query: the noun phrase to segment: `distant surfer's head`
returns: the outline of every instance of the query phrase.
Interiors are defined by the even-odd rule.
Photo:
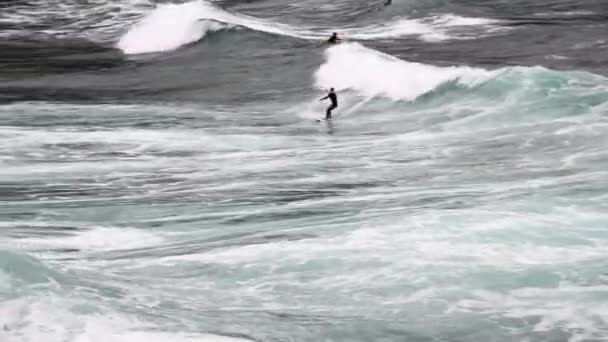
[[[334,88],[333,87],[329,89],[331,90],[329,91],[334,92]]]
[[[337,35],[337,32],[336,32],[332,33],[333,38],[334,37],[337,37],[338,33]]]

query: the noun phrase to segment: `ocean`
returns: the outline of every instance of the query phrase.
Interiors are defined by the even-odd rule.
[[[14,0],[0,2],[0,342],[304,342],[607,342],[608,336],[608,2],[591,0],[394,0],[386,7],[383,0],[232,0],[210,1],[97,0]],[[340,101],[331,121],[321,121],[328,103],[319,101],[334,86]],[[322,44],[334,31],[344,39],[339,45]]]

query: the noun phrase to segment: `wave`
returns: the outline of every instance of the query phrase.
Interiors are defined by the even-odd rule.
[[[160,5],[152,11],[120,38],[117,47],[127,54],[136,54],[169,51],[197,41],[204,37],[208,32],[237,26],[266,33],[309,40],[321,40],[327,38],[333,31],[339,31],[346,39],[366,40],[391,39],[408,36],[416,36],[423,40],[430,41],[439,41],[451,38],[450,29],[455,27],[470,26],[483,26],[495,23],[487,19],[467,18],[452,15],[438,16],[424,19],[409,19],[399,18],[383,24],[360,27],[325,28],[319,27],[296,27],[223,10],[209,3],[199,0],[181,4],[164,4]]]
[[[356,43],[344,43],[326,50],[325,63],[321,65],[314,75],[315,86],[319,88],[333,87],[343,94],[342,115],[346,115],[362,106],[366,106],[366,112],[376,112],[380,115],[387,115],[387,120],[395,120],[390,114],[404,111],[439,124],[444,128],[460,126],[467,129],[491,129],[505,126],[534,124],[542,122],[562,121],[585,122],[608,109],[608,78],[585,72],[562,72],[539,67],[508,67],[492,70],[464,66],[442,67],[406,61],[365,47]],[[585,118],[569,118],[588,114]]]
[[[502,30],[501,21],[483,18],[479,18],[463,17],[451,14],[444,15],[437,15],[426,18],[414,19],[400,19],[394,20],[382,25],[373,25],[360,28],[348,28],[341,31],[346,36],[350,38],[364,40],[387,39],[391,39],[414,35],[418,36],[421,40],[429,42],[438,42],[451,39],[467,39],[479,37]],[[472,27],[481,29],[471,32],[463,31],[463,29],[471,29]]]

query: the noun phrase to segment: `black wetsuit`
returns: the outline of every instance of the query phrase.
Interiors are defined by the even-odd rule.
[[[332,35],[328,40],[327,42],[330,44],[335,44],[341,39],[336,35]]]
[[[331,92],[323,99],[325,99],[329,98],[331,101],[331,105],[327,108],[326,113],[326,119],[330,119],[331,117],[331,111],[336,108],[338,107],[338,105],[337,96],[335,92]]]

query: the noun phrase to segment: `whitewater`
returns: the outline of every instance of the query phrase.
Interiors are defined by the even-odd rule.
[[[155,2],[123,0],[81,2],[53,1],[2,5],[0,55],[0,316],[0,342],[287,341],[595,342],[608,340],[606,256],[608,252],[608,157],[608,71],[605,67],[605,6],[592,1],[493,1],[485,5],[462,1],[421,3],[395,0],[389,7],[382,1],[197,1]],[[318,122],[328,103],[319,101],[332,86],[340,99],[332,121]],[[346,40],[331,46],[321,44],[334,31]]]

